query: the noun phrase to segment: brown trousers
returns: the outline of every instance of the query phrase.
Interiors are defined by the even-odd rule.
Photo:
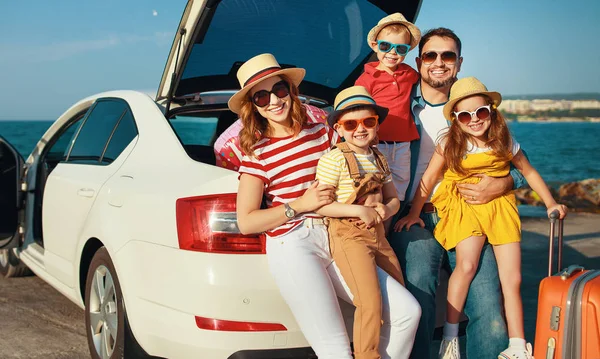
[[[404,282],[399,262],[386,237],[383,222],[368,230],[364,224],[358,225],[359,219],[355,218],[330,218],[328,226],[330,245],[332,256],[353,296],[353,303],[356,308],[354,317],[353,338],[355,359],[363,359],[380,358],[379,349],[382,309],[381,288],[378,284],[377,265],[404,286]],[[380,196],[384,178],[390,171],[383,155],[374,149],[380,173],[360,176],[357,163],[352,151],[343,143],[336,146],[342,150],[346,159],[351,176],[354,181],[355,191],[345,203],[363,203],[368,196]]]

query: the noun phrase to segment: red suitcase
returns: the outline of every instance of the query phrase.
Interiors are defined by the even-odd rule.
[[[534,347],[534,358],[539,359],[600,359],[600,270],[584,270],[582,266],[572,265],[552,276],[554,239],[558,212],[551,214],[550,225],[550,245],[549,254],[548,277],[541,281],[539,289],[538,306]],[[558,220],[558,252],[557,269],[561,268],[563,240],[563,220]]]

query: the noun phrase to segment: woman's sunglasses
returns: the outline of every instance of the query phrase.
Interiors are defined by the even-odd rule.
[[[438,55],[441,56],[441,60],[447,65],[454,65],[457,60],[457,54],[453,52],[449,51],[445,51],[441,53],[436,52],[432,51],[430,52],[426,52],[421,55],[421,59],[422,63],[426,65],[430,65],[434,63],[437,59]]]
[[[377,126],[378,122],[379,116],[375,115],[364,118],[360,119],[351,119],[338,121],[337,123],[342,126],[345,131],[355,131],[361,123],[365,129],[371,129]]]
[[[486,105],[478,108],[473,112],[467,111],[453,112],[455,116],[461,123],[465,124],[469,123],[474,115],[479,119],[483,120],[489,117],[491,112],[490,105]]]
[[[270,95],[275,94],[279,98],[283,98],[289,95],[289,87],[288,83],[282,80],[274,84],[271,91],[263,90],[258,91],[252,96],[252,100],[255,105],[259,107],[264,107],[270,104]]]
[[[388,42],[388,41],[379,40],[378,39],[377,44],[379,51],[386,53],[390,52],[393,49],[395,49],[396,54],[401,55],[399,56],[404,56],[408,53],[410,49],[410,45],[406,44],[396,44]]]

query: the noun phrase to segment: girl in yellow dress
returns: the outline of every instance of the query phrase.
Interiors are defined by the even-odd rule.
[[[476,273],[482,248],[486,240],[493,245],[503,294],[510,342],[508,348],[498,355],[498,359],[531,358],[531,345],[524,340],[522,304],[520,293],[521,275],[521,253],[520,249],[521,227],[515,196],[512,191],[485,204],[471,205],[459,193],[455,184],[478,182],[480,173],[495,177],[502,177],[508,175],[511,163],[518,169],[545,203],[548,213],[558,209],[561,219],[566,215],[567,207],[556,203],[544,181],[522,152],[518,143],[511,137],[507,124],[497,108],[501,102],[501,95],[497,92],[491,92],[475,77],[457,80],[450,90],[450,99],[443,109],[444,115],[451,123],[449,129],[440,139],[435,152],[423,177],[409,213],[396,224],[396,231],[417,224],[424,228],[424,223],[419,217],[424,204],[443,173],[443,177],[431,199],[436,208],[439,219],[433,235],[446,250],[455,250],[457,262],[448,284],[447,315],[444,333],[455,333],[471,282]],[[457,336],[444,336],[440,350],[440,358],[460,358]]]

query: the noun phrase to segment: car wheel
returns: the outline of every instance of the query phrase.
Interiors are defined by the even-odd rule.
[[[123,358],[124,354],[125,334],[125,320],[123,299],[117,275],[107,250],[103,246],[95,254],[91,262],[86,280],[85,299],[85,312],[86,332],[90,353],[93,358],[108,359]]]
[[[32,275],[31,270],[18,258],[13,249],[0,249],[0,275],[8,278],[13,277],[20,277]]]

